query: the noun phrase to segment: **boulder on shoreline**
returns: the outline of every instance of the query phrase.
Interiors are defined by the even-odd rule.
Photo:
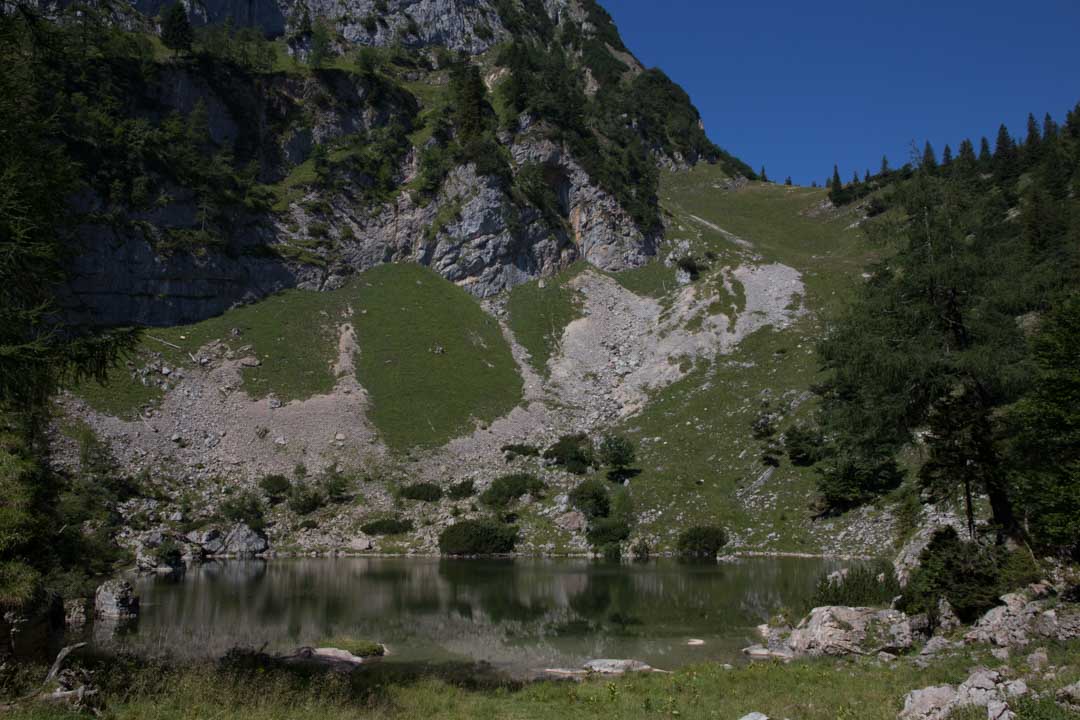
[[[139,611],[139,599],[130,583],[121,579],[111,579],[99,586],[95,594],[94,609],[95,617],[107,620],[123,621],[137,618]]]
[[[766,628],[761,631],[767,642],[744,649],[744,653],[755,659],[773,659],[788,660],[804,656],[878,655],[883,652],[895,655],[910,650],[915,640],[909,617],[901,611],[837,606],[817,607],[792,630]]]

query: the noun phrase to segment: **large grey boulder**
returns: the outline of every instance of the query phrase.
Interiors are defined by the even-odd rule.
[[[1065,606],[1047,609],[1044,601],[1029,600],[1023,593],[1012,593],[1000,597],[1003,604],[986,612],[965,636],[965,641],[971,643],[987,643],[1002,647],[1027,645],[1036,638],[1064,641],[1080,637],[1080,608]]]
[[[245,524],[239,522],[229,530],[222,541],[222,548],[219,554],[247,557],[263,553],[269,549],[269,544],[266,538],[260,533],[253,530]]]
[[[788,640],[788,646],[797,655],[821,655],[876,654],[882,651],[893,653],[904,652],[912,647],[913,635],[908,617],[902,612],[895,610],[878,610],[871,608],[857,608],[838,606],[827,606],[814,609],[792,632]]]
[[[95,594],[94,611],[96,617],[108,620],[128,620],[136,618],[139,612],[139,599],[130,583],[125,580],[113,579],[106,582],[99,586]]]
[[[945,720],[951,713],[955,706],[956,694],[956,689],[949,685],[941,685],[924,688],[912,691],[905,697],[904,706],[898,716],[898,720]]]
[[[988,720],[1012,720],[1015,716],[1008,704],[1009,699],[1028,694],[1029,690],[1024,681],[1009,681],[996,671],[978,668],[958,687],[948,685],[934,686],[912,691],[905,697],[904,706],[897,720],[947,720],[956,709],[973,706],[986,708]]]
[[[193,531],[186,536],[186,540],[194,546],[200,549],[202,554],[207,557],[221,557],[225,556],[248,557],[264,553],[269,550],[269,542],[263,534],[252,529],[244,523],[238,523],[228,529],[212,528]]]

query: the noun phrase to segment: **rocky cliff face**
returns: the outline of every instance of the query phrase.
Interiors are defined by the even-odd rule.
[[[410,65],[376,72],[324,69],[315,71],[255,72],[203,55],[199,61],[161,63],[152,79],[125,89],[133,105],[125,111],[142,123],[205,122],[209,138],[195,145],[211,165],[223,159],[237,170],[257,168],[255,182],[237,197],[219,197],[162,167],[148,170],[157,200],[118,208],[107,187],[93,186],[75,202],[82,214],[65,301],[68,311],[86,323],[168,325],[195,321],[288,287],[335,288],[350,275],[379,263],[405,261],[427,265],[483,298],[535,277],[552,274],[581,258],[602,269],[615,271],[639,266],[655,254],[659,228],[644,229],[610,189],[573,154],[556,123],[525,113],[491,138],[508,170],[494,175],[464,158],[444,173],[436,191],[419,194],[413,189],[425,151],[447,140],[427,139],[410,148],[406,133],[441,122],[432,112],[453,113],[453,104],[434,111],[419,98],[449,83],[445,62],[421,49],[438,46],[475,55],[490,93],[511,74],[487,50],[510,39],[541,48],[559,31],[588,37],[632,79],[643,69],[623,47],[607,16],[590,0],[348,0],[344,4],[318,0],[304,4],[291,0],[205,0],[188,6],[194,24],[232,23],[257,27],[270,36],[286,34],[289,51],[302,58],[310,47],[312,18],[332,21],[337,51],[344,56],[355,45],[391,47],[411,58]],[[524,167],[540,167],[558,208],[535,206],[514,184]],[[643,148],[660,167],[685,168],[698,160],[650,143]],[[582,98],[594,96],[600,86],[579,47],[570,65],[581,76]],[[161,10],[163,0],[135,0],[135,8],[149,16]],[[200,237],[199,243],[175,242],[176,238]],[[631,120],[619,132],[637,132]],[[216,214],[207,227],[208,204]],[[620,84],[619,74],[605,81]]]

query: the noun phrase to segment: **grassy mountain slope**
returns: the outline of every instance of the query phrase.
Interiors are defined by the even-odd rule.
[[[243,386],[254,402],[269,395],[302,402],[321,393],[337,393],[334,369],[350,358],[369,403],[364,411],[388,454],[372,456],[366,445],[354,448],[351,462],[364,474],[394,478],[386,493],[411,479],[428,479],[446,487],[462,478],[486,479],[511,471],[536,473],[550,485],[543,498],[514,507],[526,548],[578,553],[587,546],[553,521],[557,498],[581,480],[526,457],[507,466],[498,449],[503,442],[520,442],[544,447],[560,434],[585,426],[597,436],[607,431],[622,431],[639,444],[637,470],[622,501],[633,508],[632,540],[642,539],[657,551],[672,548],[679,529],[699,522],[728,526],[739,546],[790,551],[863,550],[889,538],[890,526],[875,507],[844,518],[814,522],[814,471],[793,466],[779,449],[782,433],[814,409],[808,390],[818,372],[813,347],[822,330],[821,315],[851,291],[870,252],[854,226],[858,213],[823,206],[824,191],[751,183],[733,189],[721,166],[701,165],[691,171],[664,175],[661,192],[667,227],[660,260],[639,269],[608,276],[580,265],[552,278],[521,285],[486,310],[472,297],[427,269],[407,264],[385,265],[366,272],[340,290],[320,293],[293,290],[192,326],[155,331],[144,339],[143,355],[105,391],[87,385],[78,392],[99,411],[130,416],[141,403],[161,404],[162,363],[198,376],[189,357],[214,340],[224,342],[236,358],[253,353],[261,364],[242,368]],[[648,362],[678,365],[684,377],[657,381],[641,410],[619,420],[590,419],[589,405],[609,391],[591,389],[588,376],[566,386],[563,371],[572,358],[575,322],[603,322],[594,295],[609,277],[628,293],[622,301],[656,308],[654,335],[616,339],[634,346],[664,341],[667,333],[682,333],[689,343],[714,322],[740,340],[713,357],[691,347]],[[475,502],[408,503],[337,508],[319,522],[356,527],[347,517],[397,509],[422,527],[446,522],[446,511],[482,516],[489,511]],[[753,325],[770,282],[790,282],[791,273],[802,279],[798,294],[788,296],[784,327]],[[427,549],[431,536],[426,532],[379,541],[382,550]],[[699,275],[688,288],[675,277],[691,257]],[[754,424],[769,416],[772,436],[756,437]],[[848,545],[837,541],[843,532],[856,525]],[[600,356],[591,367],[601,373],[609,361]],[[779,460],[778,468],[762,464],[765,453]],[[343,327],[355,328],[355,350]],[[272,461],[292,451],[277,448]],[[520,347],[513,357],[507,339]]]

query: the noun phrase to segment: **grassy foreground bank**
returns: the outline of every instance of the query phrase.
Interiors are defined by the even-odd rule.
[[[634,718],[639,717],[718,718],[735,720],[752,711],[790,720],[894,720],[909,690],[936,684],[962,682],[977,665],[1002,669],[984,647],[939,660],[923,670],[905,658],[886,665],[870,658],[806,660],[785,665],[773,663],[727,669],[714,663],[692,666],[671,674],[640,674],[619,678],[521,684],[501,679],[477,667],[429,669],[421,672],[386,664],[368,667],[348,675],[250,667],[240,669],[209,665],[169,669],[112,662],[99,664],[94,676],[105,692],[105,718],[161,720],[282,720],[295,718],[496,719]],[[1023,652],[1014,652],[1005,672],[1027,679],[1028,685],[1048,699],[1014,703],[1019,720],[1064,720],[1077,717],[1056,707],[1051,698],[1055,689],[1080,679],[1080,641],[1049,648],[1050,664],[1059,668],[1053,680],[1026,667]],[[6,715],[21,720],[83,717],[40,706],[24,706]],[[956,714],[957,720],[975,715]]]

